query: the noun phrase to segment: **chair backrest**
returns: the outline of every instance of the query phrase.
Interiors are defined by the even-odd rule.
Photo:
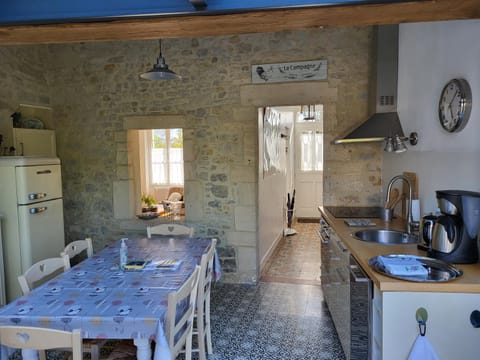
[[[151,235],[175,236],[179,236],[186,235],[192,237],[194,232],[194,228],[183,225],[177,224],[159,224],[159,225],[147,227],[147,237],[151,239]]]
[[[72,349],[73,360],[82,360],[82,337],[80,329],[76,329],[71,332],[52,329],[32,327],[14,326],[0,326],[0,344],[14,348],[22,349],[43,350],[49,349],[68,348]]]
[[[48,258],[40,261],[34,264],[21,275],[17,277],[23,294],[26,295],[35,287],[36,283],[40,282],[48,278],[53,274],[61,269],[64,271],[70,269],[70,263],[68,255],[62,255],[64,256],[53,258]]]
[[[197,311],[202,314],[203,314],[205,307],[205,302],[210,300],[210,296],[211,286],[213,275],[214,258],[216,243],[217,239],[212,239],[211,245],[208,251],[201,257],[200,266],[200,274],[198,290],[197,297]]]
[[[71,259],[84,251],[86,251],[86,253],[87,257],[91,257],[93,254],[93,248],[92,239],[90,238],[86,238],[83,240],[77,240],[70,243],[66,246],[64,250],[60,254],[60,256],[62,256],[66,253],[69,257]]]
[[[187,336],[192,336],[193,324],[198,283],[200,271],[200,266],[197,266],[192,274],[179,290],[168,294],[168,307],[166,319],[166,334],[170,350],[172,352],[173,358],[181,351],[187,340]]]

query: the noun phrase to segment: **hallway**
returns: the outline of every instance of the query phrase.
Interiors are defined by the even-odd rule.
[[[226,284],[215,284],[212,293],[212,330],[214,353],[207,359],[230,360],[307,360],[344,360],[344,355],[328,310],[324,302],[320,284],[320,240],[315,231],[319,223],[295,223],[296,235],[285,237],[281,240],[257,286]]]

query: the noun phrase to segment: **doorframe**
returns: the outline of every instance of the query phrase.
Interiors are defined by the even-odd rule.
[[[324,108],[324,119],[328,119],[332,126],[326,126],[324,121],[324,163],[325,161],[325,147],[327,144],[328,134],[337,122],[336,115],[337,96],[338,92],[337,88],[333,86],[331,88],[328,81],[307,81],[303,82],[253,85],[245,85],[240,87],[240,98],[242,106],[251,106],[256,109],[264,107],[270,107],[293,106],[300,104],[323,104]],[[256,199],[256,249],[257,279],[258,279],[275,248],[278,242],[283,237],[283,228],[279,230],[277,239],[273,239],[266,254],[259,254],[261,237],[260,231],[262,227],[261,221],[259,191],[259,180],[263,173],[263,169],[259,168],[257,174]],[[259,133],[257,137],[258,142],[263,139],[262,134]],[[257,158],[260,156],[260,151],[258,151]],[[255,110],[255,114],[259,113]],[[257,142],[257,150],[259,146]]]

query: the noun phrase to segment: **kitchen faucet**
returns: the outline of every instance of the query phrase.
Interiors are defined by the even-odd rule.
[[[408,187],[408,191],[409,191],[408,195],[407,218],[407,226],[406,230],[408,234],[412,234],[413,230],[418,228],[420,222],[413,221],[412,209],[412,186],[410,180],[406,176],[402,175],[397,175],[392,178],[389,183],[387,187],[387,196],[386,203],[388,204],[390,200],[390,192],[393,185],[397,180],[401,180],[405,181]]]

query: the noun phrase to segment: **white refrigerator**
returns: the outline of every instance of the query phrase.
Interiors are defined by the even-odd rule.
[[[3,216],[2,223],[2,232],[4,259],[4,266],[7,303],[20,296],[21,292],[17,277],[26,270],[34,263],[46,258],[59,256],[60,252],[64,249],[64,229],[61,172],[60,160],[56,158],[34,157],[0,157],[0,212]]]

